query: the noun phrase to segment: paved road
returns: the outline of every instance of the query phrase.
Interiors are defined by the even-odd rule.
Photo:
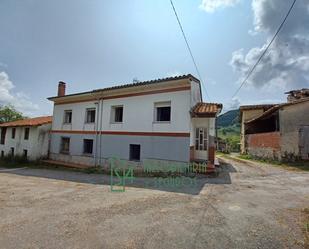
[[[305,248],[305,234],[303,230],[304,216],[302,209],[309,206],[309,173],[288,171],[275,167],[267,167],[256,164],[249,165],[225,159],[226,163],[222,168],[218,178],[198,177],[196,185],[183,186],[176,189],[163,187],[151,186],[148,178],[140,178],[123,193],[111,193],[108,176],[56,170],[22,168],[14,170],[0,169],[0,248],[165,248],[266,248]]]

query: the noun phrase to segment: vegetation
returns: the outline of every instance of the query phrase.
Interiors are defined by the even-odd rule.
[[[219,116],[217,120],[218,132],[218,137],[226,143],[228,151],[235,152],[239,152],[240,150],[240,129],[239,114],[239,110],[231,110]]]
[[[26,118],[27,117],[24,117],[22,113],[17,111],[14,107],[10,105],[5,105],[7,106],[0,106],[0,123],[2,123],[19,120]]]
[[[252,155],[239,155],[238,158],[247,160],[251,160],[264,163],[280,166],[286,167],[303,170],[305,171],[309,171],[309,162],[307,161],[288,162],[281,162],[276,160],[259,158],[251,156]]]

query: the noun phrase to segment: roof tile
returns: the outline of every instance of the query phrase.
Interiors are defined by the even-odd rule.
[[[52,121],[52,116],[41,116],[43,117],[38,117],[26,119],[9,122],[4,123],[0,124],[0,127],[8,127],[25,126],[37,126],[49,123],[53,122]]]

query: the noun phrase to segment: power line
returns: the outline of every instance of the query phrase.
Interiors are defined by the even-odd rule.
[[[296,0],[294,0],[287,13],[273,37],[270,42],[265,49],[249,72],[239,87],[233,95],[232,97],[233,99],[238,92],[239,92],[242,87],[246,82],[253,72],[257,66],[260,62],[263,57],[264,56],[271,45],[282,28],[288,17],[296,2]]]
[[[181,23],[177,13],[174,5],[172,0],[170,0],[171,5],[175,14],[176,18],[182,33],[184,39],[189,52],[194,65],[199,78],[205,91],[206,95],[210,102],[210,98],[208,94],[205,86],[200,73],[196,62],[191,49],[190,47],[184,31]]]

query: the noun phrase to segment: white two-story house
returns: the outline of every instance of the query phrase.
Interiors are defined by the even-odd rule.
[[[192,160],[214,160],[214,149],[215,123],[216,117],[222,108],[222,104],[203,103],[202,99],[200,81],[190,74],[186,75],[122,85],[85,92],[65,95],[65,82],[59,82],[58,89],[58,96],[47,98],[54,102],[53,120],[51,133],[50,154],[50,159],[70,163],[89,165],[103,165],[106,160],[112,157],[128,160],[142,162],[147,159],[181,162],[188,162]]]
[[[47,158],[48,154],[49,144],[49,134],[51,128],[52,116],[44,116],[42,117],[31,118],[9,122],[0,124],[0,152],[1,157],[8,156],[19,156],[29,160],[37,160],[43,158]]]

